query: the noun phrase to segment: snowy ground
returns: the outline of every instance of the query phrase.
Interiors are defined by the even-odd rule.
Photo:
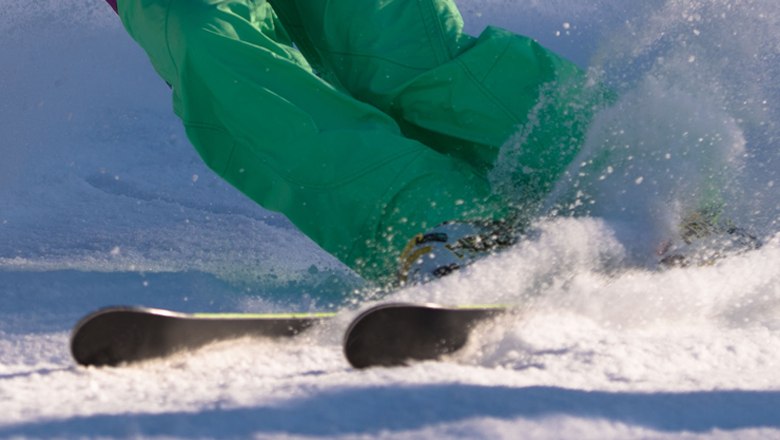
[[[108,304],[138,304],[192,311],[261,311],[342,309],[358,299],[359,281],[300,234],[283,218],[255,206],[212,175],[195,154],[170,110],[169,93],[101,0],[0,1],[0,437],[159,437],[649,438],[780,438],[780,197],[774,187],[780,183],[780,85],[780,5],[774,0],[530,1],[458,0],[471,33],[491,22],[531,36],[591,69],[622,94],[615,107],[600,114],[585,150],[626,150],[603,175],[583,176],[579,187],[592,196],[594,218],[544,221],[533,236],[503,255],[493,257],[438,283],[397,293],[392,299],[454,303],[501,303],[519,305],[519,313],[481,327],[478,339],[452,359],[397,369],[352,370],[340,355],[340,337],[352,311],[288,345],[255,340],[225,342],[163,360],[113,370],[75,367],[67,348],[69,328],[86,312]],[[712,177],[729,188],[724,195],[730,217],[766,241],[764,248],[702,267],[657,271],[642,257]]]

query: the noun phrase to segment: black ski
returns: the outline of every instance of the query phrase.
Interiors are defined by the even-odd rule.
[[[87,315],[75,327],[71,336],[71,352],[76,362],[82,365],[111,366],[166,356],[181,350],[197,348],[214,341],[249,336],[276,338],[292,337],[325,319],[332,317],[333,313],[305,314],[191,314],[141,307],[109,307]]]
[[[471,332],[477,323],[496,316],[506,311],[504,306],[445,307],[436,305],[422,305],[399,303],[390,303],[376,306],[365,311],[355,318],[347,330],[344,339],[344,353],[350,364],[356,368],[366,368],[376,366],[398,366],[405,365],[410,361],[432,360],[461,349],[467,342]]]

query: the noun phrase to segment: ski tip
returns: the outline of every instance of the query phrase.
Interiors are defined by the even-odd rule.
[[[508,307],[496,305],[476,305],[451,307],[435,304],[386,303],[369,308],[358,315],[349,326],[345,334],[343,345],[345,357],[352,366],[359,369],[380,366],[401,366],[413,361],[433,360],[458,350],[465,345],[476,323],[496,316],[506,311]]]
[[[71,334],[70,347],[72,356],[78,364],[88,366],[113,366],[167,356],[182,350],[198,348],[212,342],[249,336],[269,338],[286,338],[295,336],[318,323],[333,317],[334,313],[187,313],[137,306],[113,306],[100,309],[87,315],[76,324]]]
[[[117,333],[114,323],[116,319],[125,320],[129,317],[142,316],[162,316],[175,317],[182,314],[168,310],[136,306],[120,305],[104,307],[89,313],[80,319],[72,329],[70,337],[70,351],[73,358],[79,365],[88,366],[115,366],[123,363],[123,358],[117,351],[117,347],[123,346],[122,335]]]

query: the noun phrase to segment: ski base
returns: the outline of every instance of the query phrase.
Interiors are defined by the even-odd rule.
[[[378,366],[386,367],[407,365],[411,361],[433,360],[461,349],[467,342],[472,331],[477,324],[506,312],[506,306],[481,306],[449,308],[441,306],[398,303],[391,303],[376,306],[365,311],[353,320],[344,337],[344,353],[349,363],[354,367],[360,369]]]
[[[77,363],[87,366],[113,366],[167,356],[182,350],[194,349],[215,341],[251,336],[274,338],[288,338],[296,335],[325,319],[332,317],[333,313],[304,314],[190,314],[150,308],[121,306],[101,309],[84,317],[75,327],[71,336],[71,352]]]

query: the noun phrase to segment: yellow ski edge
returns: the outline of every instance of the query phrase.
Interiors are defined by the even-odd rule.
[[[332,318],[336,316],[335,312],[304,312],[300,313],[193,313],[188,316],[199,319],[284,319],[321,319]]]
[[[460,305],[452,307],[452,308],[460,310],[509,310],[510,306],[506,305],[496,304],[474,304],[472,305]]]

